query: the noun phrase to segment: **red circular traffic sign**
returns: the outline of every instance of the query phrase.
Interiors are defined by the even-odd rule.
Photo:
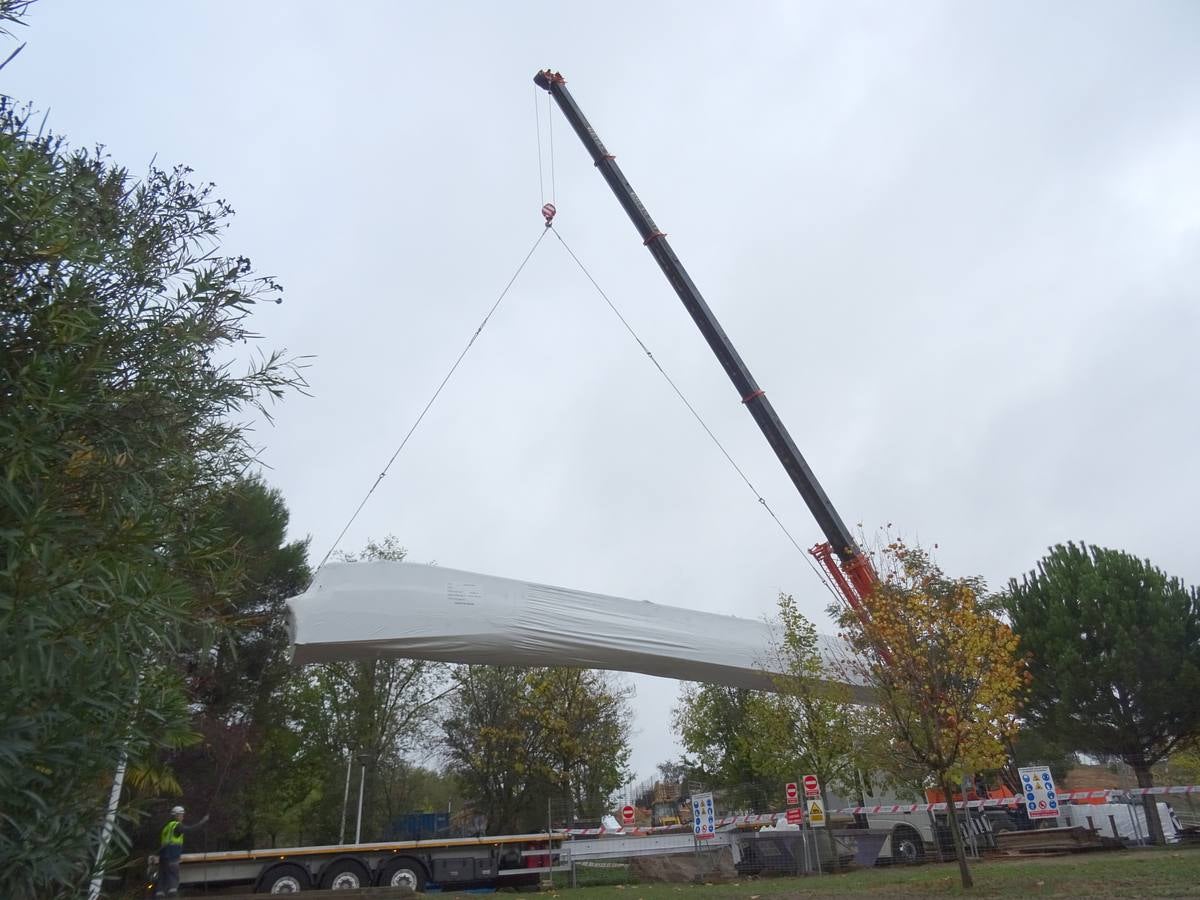
[[[819,792],[819,788],[818,781],[815,775],[806,775],[803,779],[803,785],[807,796],[816,796]]]
[[[626,805],[622,807],[621,813],[623,824],[631,824],[634,822],[635,810],[632,805]]]
[[[796,783],[786,783],[785,792],[786,799],[790,802],[792,802],[798,799],[798,789]]]

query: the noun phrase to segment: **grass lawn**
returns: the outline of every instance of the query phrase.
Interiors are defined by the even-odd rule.
[[[880,898],[887,897],[960,896],[1013,898],[1068,897],[1078,900],[1095,900],[1099,898],[1200,897],[1200,848],[1174,849],[1168,848],[1085,854],[1048,858],[995,859],[972,865],[976,888],[963,892],[955,864],[936,864],[914,867],[863,870],[846,874],[800,878],[766,878],[722,884],[699,885],[639,884],[563,889],[538,895],[572,900],[752,900],[794,897]]]

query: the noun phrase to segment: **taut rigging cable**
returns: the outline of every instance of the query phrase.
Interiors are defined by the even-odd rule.
[[[542,212],[546,219],[544,228],[445,376],[318,565],[313,578],[327,562],[338,546],[467,354],[548,232],[553,231],[556,238],[682,403],[695,419],[736,473],[825,587],[838,600],[840,596],[752,482],[618,308],[553,224],[556,194],[553,142],[553,108],[547,95],[547,109],[551,186],[550,203],[545,203],[544,169],[540,117],[535,86],[535,125],[538,148],[538,166],[540,198],[543,202]]]
[[[390,468],[471,348],[544,238],[549,229],[545,227],[529,250],[449,370],[363,498],[321,561],[313,575],[314,581],[317,574],[337,548],[341,541],[387,473]]]
[[[641,338],[562,236],[559,231],[548,223],[548,227],[558,240],[646,356],[662,376],[679,399],[696,420],[737,474],[755,496],[758,502],[774,521],[826,588],[835,598],[840,600],[840,596],[811,558],[810,554],[804,550],[735,460]]]

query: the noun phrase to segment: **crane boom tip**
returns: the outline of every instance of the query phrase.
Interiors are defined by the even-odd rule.
[[[564,84],[566,80],[562,75],[548,68],[543,70],[539,70],[534,77],[534,83],[545,90],[550,91],[552,83]]]

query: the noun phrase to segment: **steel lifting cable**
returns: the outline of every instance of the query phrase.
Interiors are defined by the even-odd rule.
[[[810,568],[834,598],[840,600],[840,596],[811,558],[809,553],[801,546],[702,417],[634,329],[559,232],[548,223],[547,230],[552,230],[558,240],[643,352],[663,377],[673,391],[756,498],[790,542],[805,560]]]
[[[556,188],[555,165],[553,131],[553,108],[551,104],[551,98],[548,93],[546,97],[548,111],[547,115],[549,142],[550,174],[551,174],[551,204],[556,203]]]
[[[345,535],[388,472],[390,468],[463,360],[544,238],[549,228],[544,228],[511,277],[447,373],[359,504],[321,561],[313,575],[313,581],[340,544]]]
[[[540,197],[539,203],[544,204],[546,201],[543,171],[544,167],[542,155],[542,141],[540,125],[540,115],[538,89],[535,84],[532,89],[533,91],[535,111],[535,125],[537,141],[538,157],[538,169]]]

